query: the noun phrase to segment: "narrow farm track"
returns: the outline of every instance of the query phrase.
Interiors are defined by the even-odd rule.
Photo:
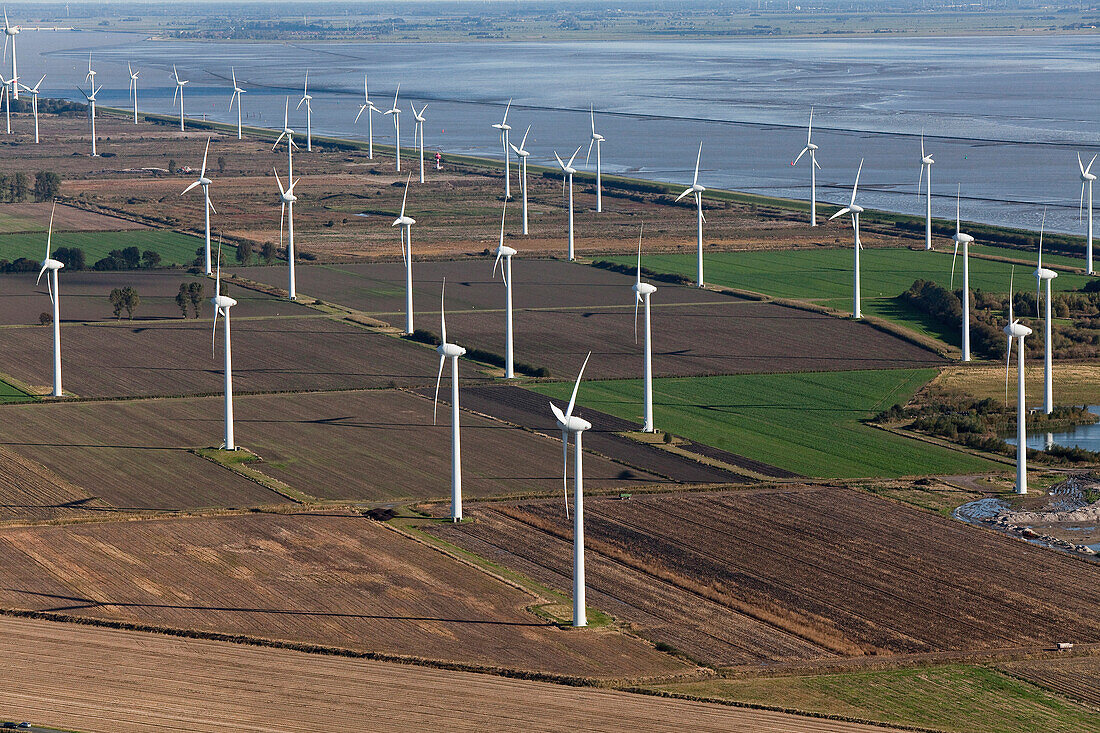
[[[99,733],[226,730],[277,733],[288,730],[497,731],[501,733],[575,731],[681,733],[685,730],[709,733],[883,733],[894,729],[712,704],[421,667],[353,659],[36,620],[0,617],[0,652],[11,672],[0,687],[0,717]]]

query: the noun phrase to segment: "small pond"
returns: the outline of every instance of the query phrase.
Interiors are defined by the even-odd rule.
[[[1028,448],[1036,450],[1044,450],[1053,445],[1057,445],[1070,448],[1080,448],[1092,451],[1100,451],[1100,422],[1076,426],[1057,432],[1039,431],[1026,433],[1026,444]],[[1014,431],[1011,436],[1005,438],[1006,442],[1013,446],[1017,445]],[[1100,406],[1088,406],[1087,409],[1094,414],[1100,415]]]

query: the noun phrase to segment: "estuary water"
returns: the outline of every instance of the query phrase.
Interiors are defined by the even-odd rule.
[[[699,143],[703,143],[700,182],[705,186],[808,199],[809,171],[805,157],[796,168],[790,164],[805,143],[808,111],[814,105],[814,142],[819,145],[818,201],[846,203],[860,158],[865,158],[859,196],[862,206],[922,214],[924,201],[916,196],[922,130],[936,162],[933,168],[933,215],[954,217],[956,185],[961,184],[963,219],[1037,229],[1044,205],[1049,207],[1047,227],[1080,234],[1078,151],[1088,159],[1100,149],[1100,37],[1072,35],[691,41],[384,43],[203,42],[149,39],[129,34],[24,32],[20,37],[20,74],[29,85],[46,72],[45,94],[76,99],[92,52],[104,105],[127,107],[127,61],[140,71],[140,109],[172,114],[172,63],[186,80],[186,114],[230,122],[231,66],[247,92],[244,100],[245,124],[281,128],[286,96],[291,98],[291,127],[304,134],[306,110],[295,111],[307,69],[313,96],[313,131],[319,134],[366,139],[366,116],[354,125],[366,73],[375,105],[387,109],[400,82],[401,143],[412,148],[413,118],[408,103],[428,104],[425,143],[430,151],[502,156],[499,136],[489,125],[500,121],[509,98],[513,100],[509,121],[516,145],[529,123],[532,162],[553,164],[555,151],[567,158],[580,144],[583,164],[590,133],[589,104],[596,108],[596,130],[607,138],[603,151],[604,171],[689,184]],[[375,140],[393,144],[394,130],[390,118],[374,117]]]

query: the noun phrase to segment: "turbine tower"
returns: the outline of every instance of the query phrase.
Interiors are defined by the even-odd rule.
[[[53,309],[53,380],[52,397],[63,397],[62,385],[59,294],[59,270],[64,267],[63,263],[50,257],[54,213],[51,209],[51,216],[47,239],[46,254],[41,266],[36,285],[40,282],[42,275],[48,271],[47,284]]]
[[[312,151],[311,140],[311,119],[312,111],[311,106],[312,96],[308,94],[308,69],[305,73],[305,80],[303,90],[303,95],[296,108],[296,110],[301,108],[302,104],[306,104],[307,116],[307,152]]]
[[[579,146],[567,164],[563,162],[556,152],[554,153],[558,163],[563,173],[563,196],[565,192],[566,182],[568,186],[568,261],[575,261],[574,240],[574,216],[573,193],[573,176],[576,172],[573,163],[582,146]]]
[[[957,193],[957,223],[956,232],[952,237],[955,243],[952,265],[951,282],[952,291],[955,263],[959,245],[963,246],[963,287],[962,308],[962,361],[970,362],[970,329],[969,306],[969,273],[968,260],[969,244],[974,241],[972,236],[961,232],[960,207],[961,185],[960,183]]]
[[[816,170],[821,168],[816,159],[816,153],[818,146],[812,142],[812,127],[813,107],[811,107],[807,132],[807,141],[806,145],[792,163],[792,167],[808,152],[810,156],[811,180],[811,226],[816,226]]]
[[[491,127],[499,131],[505,156],[505,199],[510,198],[510,156],[509,152],[511,127],[506,123],[512,100],[510,99],[507,106],[501,123],[493,123]]]
[[[1043,409],[1045,414],[1051,414],[1053,410],[1052,363],[1052,280],[1058,276],[1057,272],[1042,267],[1042,243],[1045,226],[1046,211],[1044,211],[1039,243],[1037,267],[1035,274],[1037,287],[1036,300],[1037,316],[1042,287],[1045,281],[1044,346],[1044,398]]]
[[[204,194],[205,241],[205,275],[212,274],[211,261],[210,226],[210,213],[214,208],[209,197],[209,186],[212,182],[205,174],[210,141],[208,137],[204,155],[200,175],[196,180],[186,187],[180,195],[184,195],[197,186],[201,186]]]
[[[368,111],[368,155],[369,159],[373,160],[373,113],[377,112],[382,113],[369,98],[369,93],[367,87],[367,79],[364,75],[364,103],[360,107],[354,122],[357,123],[360,117],[364,111]]]
[[[702,206],[702,193],[707,189],[698,183],[698,178],[701,155],[702,142],[700,142],[692,185],[680,194],[675,201],[679,201],[690,193],[694,194],[697,207],[697,287],[704,288],[703,271],[703,224],[706,222]]]
[[[382,113],[385,115],[392,115],[395,129],[395,149],[396,171],[400,173],[400,129],[399,122],[400,110],[398,106],[398,97],[400,88],[400,84],[398,84],[392,108]]]
[[[284,189],[278,176],[277,171],[273,168],[274,173],[280,193],[281,206],[280,223],[280,248],[282,244],[282,237],[284,216],[286,217],[288,234],[287,257],[289,268],[289,282],[288,291],[290,300],[296,300],[295,261],[293,215],[293,204],[297,199],[293,192],[294,187],[298,181],[288,178],[288,186]]]
[[[419,182],[424,184],[424,124],[426,121],[424,114],[428,105],[426,103],[418,113],[415,107],[410,101],[410,106],[415,120],[414,131],[414,145],[419,138],[419,160],[420,164],[419,173]]]
[[[495,258],[493,275],[495,279],[497,268],[503,257],[504,261],[501,273],[506,290],[506,334],[505,379],[514,379],[513,340],[512,283],[511,260],[518,251],[504,244],[504,234],[507,200],[505,200],[502,215],[500,238]]]
[[[232,112],[235,102],[237,109],[237,126],[238,140],[242,140],[242,111],[241,109],[242,99],[241,95],[247,92],[237,84],[235,77],[235,68],[232,69],[233,92],[228,110]]]
[[[221,242],[219,241],[216,281],[216,293],[211,302],[215,308],[212,337],[212,357],[215,352],[217,318],[220,313],[225,317],[224,356],[224,450],[236,450],[234,436],[232,377],[231,336],[230,308],[237,304],[236,300],[221,294],[220,281]]]
[[[931,153],[926,153],[924,143],[924,134],[922,130],[921,141],[921,169],[918,181],[918,198],[920,194],[921,184],[927,177],[926,208],[926,251],[932,250],[932,227],[931,204],[932,199],[931,190],[931,172],[934,161]]]
[[[38,101],[40,92],[39,88],[45,77],[44,75],[34,87],[21,85],[23,89],[32,95],[32,109],[34,117],[35,137],[35,144],[39,143]]]
[[[440,358],[433,411],[433,425],[436,424],[439,388],[446,360],[450,358],[452,363],[451,402],[452,464],[451,468],[452,488],[452,497],[451,520],[456,523],[462,520],[461,459],[459,407],[459,374],[458,359],[466,353],[466,349],[456,344],[448,343],[445,321],[445,279],[444,277],[441,292],[441,336],[442,342],[437,348]]]
[[[180,110],[180,130],[184,132],[184,121],[185,117],[184,108],[184,87],[189,81],[185,80],[181,80],[176,69],[175,65],[173,65],[173,76],[175,80],[176,86],[173,98],[174,105],[178,96]]]
[[[405,333],[410,334],[414,333],[413,322],[413,292],[412,269],[411,228],[416,223],[413,218],[406,216],[405,212],[409,185],[411,178],[411,173],[407,180],[402,202],[401,213],[390,226],[400,226],[401,244],[401,251],[406,270],[406,320]]]
[[[1032,334],[1032,329],[1019,323],[1013,316],[1013,290],[1010,277],[1009,310],[1009,323],[1003,329],[1008,339],[1006,366],[1006,405],[1008,401],[1008,383],[1013,339],[1019,339],[1018,362],[1017,419],[1017,476],[1015,490],[1017,494],[1027,494],[1026,450],[1026,419],[1024,357],[1024,338]]]
[[[593,145],[596,147],[596,183],[597,213],[602,213],[602,171],[601,146],[605,139],[602,135],[598,134],[595,130],[594,119],[594,109],[590,104],[591,136],[590,146],[586,158],[586,167],[588,167]]]
[[[850,213],[852,218],[854,237],[854,268],[853,291],[853,318],[857,319],[861,318],[860,299],[860,252],[862,246],[859,234],[859,215],[863,212],[863,208],[855,204],[859,178],[864,160],[861,159],[854,185],[849,205],[832,215],[829,220],[833,220],[846,213]]]
[[[563,453],[563,487],[565,491],[566,513],[568,519],[568,492],[567,488],[569,435],[573,435],[575,443],[574,452],[575,463],[574,468],[575,489],[574,496],[574,536],[573,540],[574,560],[573,589],[573,627],[587,627],[585,595],[583,502],[583,482],[582,433],[592,427],[589,422],[572,414],[584,369],[591,355],[590,351],[580,369],[567,409],[564,413],[551,401],[550,407],[562,431]]]
[[[100,91],[102,87],[95,87],[94,74],[90,69],[89,73],[90,83],[90,93],[85,93],[82,89],[78,87],[78,91],[85,97],[89,104],[91,128],[92,157],[98,157],[96,143],[95,120],[95,112],[96,94]]]
[[[1078,159],[1081,181],[1081,193],[1079,207],[1079,220],[1084,203],[1086,184],[1088,189],[1088,213],[1087,236],[1087,274],[1094,275],[1093,260],[1093,184],[1097,177],[1090,169],[1098,156],[1094,155],[1088,166],[1084,166],[1079,152]]]
[[[18,80],[16,50],[16,37],[21,31],[21,27],[10,25],[7,16],[5,7],[4,12],[5,52],[6,55],[8,42],[10,39],[12,51],[11,83],[12,87],[12,95],[15,100],[19,100],[18,88],[17,84]]]
[[[11,120],[10,116],[11,110],[11,96],[10,87],[19,85],[15,79],[9,80],[0,75],[0,84],[2,84],[2,89],[0,89],[0,100],[4,104],[6,116],[6,134],[11,135]]]
[[[131,65],[128,61],[129,84],[128,91],[128,96],[133,100],[133,116],[134,124],[138,124],[138,77],[140,73],[133,70]]]
[[[656,287],[649,283],[643,283],[640,276],[641,270],[641,249],[642,231],[640,230],[639,238],[636,280],[632,288],[635,294],[635,341],[638,341],[637,327],[638,311],[638,304],[644,302],[645,328],[644,373],[644,417],[643,432],[654,432],[652,393],[652,352],[650,306],[650,296],[657,291]]]
[[[530,154],[525,148],[525,143],[530,129],[529,125],[518,148],[510,143],[509,144],[512,151],[516,153],[520,165],[521,181],[521,187],[523,207],[523,226],[522,231],[523,235],[528,235],[528,199],[527,176],[527,159]]]

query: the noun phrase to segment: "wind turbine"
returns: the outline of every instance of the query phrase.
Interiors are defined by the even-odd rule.
[[[586,167],[588,166],[593,146],[594,145],[596,149],[596,181],[597,213],[602,212],[602,176],[601,153],[601,146],[605,139],[602,135],[598,134],[595,130],[594,121],[594,110],[590,105],[591,133],[591,137],[590,146],[586,158]]]
[[[138,124],[138,89],[137,80],[140,72],[135,72],[128,61],[129,85],[128,92],[133,101],[133,111],[134,123]]]
[[[224,357],[224,449],[232,451],[236,449],[234,438],[232,379],[231,336],[230,308],[236,305],[237,301],[221,293],[220,286],[220,275],[221,243],[219,240],[216,282],[216,293],[211,302],[215,308],[212,337],[212,357],[215,349],[217,320],[219,313],[225,316]]]
[[[810,156],[811,180],[811,226],[816,226],[816,170],[821,168],[816,159],[816,153],[818,146],[811,141],[812,131],[812,127],[813,107],[811,107],[807,132],[807,141],[806,145],[792,163],[792,167],[808,152]]]
[[[445,277],[441,290],[441,336],[442,342],[437,348],[440,358],[433,411],[433,426],[436,421],[439,388],[446,360],[450,357],[452,364],[451,402],[452,418],[451,422],[452,444],[452,500],[451,519],[454,523],[462,520],[461,466],[460,432],[459,411],[459,374],[458,359],[466,353],[466,349],[456,344],[448,343],[445,321]]]
[[[567,164],[563,162],[556,152],[554,153],[558,163],[563,173],[563,195],[567,180],[568,182],[568,260],[572,262],[575,258],[574,247],[574,217],[573,194],[573,176],[577,171],[572,165],[582,146],[579,146]]]
[[[42,275],[48,271],[47,284],[53,308],[53,387],[52,396],[57,397],[63,396],[62,386],[61,363],[60,319],[59,304],[59,284],[58,271],[64,267],[63,263],[50,257],[54,211],[52,210],[47,240],[46,255],[42,262],[36,285],[40,282]]]
[[[852,218],[854,237],[854,268],[853,301],[853,318],[861,319],[860,298],[860,251],[862,247],[859,234],[859,215],[863,212],[863,208],[855,204],[859,178],[864,160],[861,159],[854,185],[849,205],[832,215],[829,220],[833,220],[849,212]]]
[[[205,174],[210,141],[209,137],[203,154],[204,155],[200,175],[196,180],[186,187],[180,195],[184,195],[197,186],[201,186],[204,194],[205,242],[205,275],[211,274],[210,213],[214,208],[209,197],[209,186],[212,182]]]
[[[492,127],[500,132],[501,140],[505,156],[505,199],[510,198],[510,156],[509,152],[511,127],[506,123],[512,100],[510,99],[507,106],[501,123],[493,123]]]
[[[1090,169],[1098,156],[1094,155],[1088,166],[1084,166],[1079,152],[1078,159],[1081,181],[1081,193],[1079,207],[1079,219],[1083,208],[1086,184],[1088,189],[1088,200],[1089,208],[1087,232],[1087,274],[1094,275],[1093,262],[1093,184],[1097,177]]]
[[[970,361],[970,329],[969,306],[969,280],[968,257],[969,244],[974,241],[972,236],[961,232],[960,207],[961,183],[957,192],[957,223],[956,232],[952,237],[955,243],[952,265],[951,286],[952,291],[955,265],[959,245],[963,245],[963,287],[962,308],[962,361],[966,362]]]
[[[414,131],[414,145],[419,137],[419,153],[420,163],[419,182],[424,184],[424,124],[426,121],[424,114],[428,105],[426,103],[418,113],[415,107],[410,101],[410,106],[415,120]]]
[[[396,171],[400,173],[400,129],[399,122],[400,110],[398,106],[398,97],[400,88],[400,84],[398,84],[392,108],[382,113],[385,115],[392,115],[395,128],[395,149]]]
[[[1006,366],[1006,405],[1008,401],[1008,383],[1013,339],[1019,339],[1018,364],[1017,425],[1017,467],[1016,494],[1027,494],[1026,451],[1026,419],[1024,361],[1024,338],[1032,334],[1032,329],[1019,323],[1013,316],[1013,291],[1010,274],[1009,312],[1009,322],[1003,329],[1008,339]]]
[[[495,277],[497,268],[503,258],[505,263],[501,269],[502,278],[506,288],[506,339],[505,378],[510,379],[514,378],[513,346],[512,282],[511,265],[511,259],[518,251],[504,244],[504,234],[507,200],[505,200],[502,216],[500,239],[494,264],[493,276]]]
[[[34,117],[35,129],[35,144],[39,143],[38,103],[39,95],[39,88],[45,77],[44,75],[34,87],[29,87],[25,85],[21,85],[23,89],[32,95],[32,109]]]
[[[921,184],[927,174],[926,218],[926,251],[932,250],[931,183],[931,172],[934,161],[931,153],[926,153],[924,143],[924,135],[922,130],[921,141],[921,169],[918,181],[918,198],[920,194]]]
[[[273,171],[279,188],[281,204],[280,225],[280,247],[282,244],[283,218],[286,215],[288,234],[287,256],[289,267],[289,300],[296,300],[295,262],[294,245],[293,212],[293,204],[297,199],[293,192],[294,187],[298,181],[292,181],[288,176],[288,184],[285,190],[273,166]]]
[[[102,87],[95,87],[94,74],[90,69],[88,77],[91,78],[90,89],[90,93],[85,93],[82,89],[78,87],[78,91],[85,97],[89,104],[91,127],[92,157],[98,157],[96,145],[95,118],[95,112],[96,94],[100,91]]]
[[[303,90],[303,95],[296,108],[296,110],[301,108],[302,104],[306,104],[307,116],[307,151],[311,151],[311,116],[312,112],[311,107],[312,96],[308,94],[308,69],[305,74],[305,80]]]
[[[575,446],[574,450],[575,458],[574,476],[575,480],[574,505],[574,536],[573,540],[574,558],[573,589],[573,627],[587,627],[585,596],[584,550],[583,497],[582,433],[592,427],[591,423],[572,414],[584,369],[591,355],[590,351],[580,369],[567,409],[564,413],[551,401],[550,408],[562,430],[563,454],[563,487],[565,491],[566,513],[568,519],[568,493],[567,488],[569,435],[574,435]]]
[[[1037,315],[1042,285],[1045,281],[1046,287],[1045,299],[1044,342],[1045,351],[1044,358],[1044,410],[1045,414],[1051,414],[1053,410],[1052,369],[1052,280],[1058,276],[1057,272],[1042,267],[1042,244],[1046,212],[1044,208],[1043,220],[1040,235],[1037,266],[1035,273],[1037,287],[1036,298]]]
[[[412,271],[411,228],[416,222],[413,218],[406,216],[405,212],[409,183],[411,179],[411,173],[407,180],[402,202],[401,213],[390,226],[400,226],[401,244],[401,251],[406,270],[406,324],[405,333],[410,334],[414,333],[413,322],[413,294]]]
[[[13,79],[6,79],[0,74],[0,84],[2,84],[2,89],[0,89],[0,100],[4,104],[6,115],[6,134],[11,134],[11,120],[10,116],[11,98],[10,87],[14,86],[18,86],[18,82]]]
[[[236,103],[238,113],[237,118],[237,124],[238,140],[242,140],[242,111],[241,109],[242,99],[241,95],[247,92],[237,84],[235,77],[235,67],[232,71],[233,91],[229,108],[229,112],[233,111],[234,103]]]
[[[702,193],[707,189],[698,183],[698,179],[702,142],[700,143],[692,185],[681,193],[675,201],[679,201],[692,192],[697,205],[697,287],[702,288],[704,284],[703,277],[703,224],[706,222],[702,207]]]
[[[5,7],[4,12],[5,52],[6,56],[8,41],[10,38],[12,50],[12,77],[11,81],[13,98],[18,100],[19,96],[17,82],[18,78],[17,69],[16,46],[16,37],[21,31],[21,27],[10,25],[7,16]]]
[[[292,165],[292,149],[299,146],[293,141],[294,131],[288,127],[289,98],[287,97],[284,110],[284,126],[279,136],[273,145],[272,150],[275,150],[278,145],[285,136],[288,146],[288,181],[292,178],[293,174]]]
[[[527,159],[530,154],[525,148],[525,144],[530,128],[530,124],[524,134],[519,148],[509,143],[510,148],[515,152],[520,163],[521,181],[521,186],[523,206],[523,228],[522,233],[527,236],[528,232],[527,175]]]
[[[644,301],[645,327],[644,377],[644,419],[643,432],[654,432],[652,396],[652,353],[650,307],[650,296],[657,291],[656,287],[649,283],[643,283],[640,276],[641,266],[641,251],[642,231],[640,230],[639,238],[636,280],[632,288],[635,294],[635,341],[638,341],[637,332],[638,304]]]
[[[355,119],[356,124],[359,118],[364,111],[368,111],[368,155],[369,159],[373,160],[373,113],[377,112],[382,113],[369,98],[367,86],[367,79],[364,75],[364,103],[360,107]]]
[[[184,132],[184,86],[190,81],[186,80],[181,80],[176,69],[175,65],[173,65],[173,76],[175,80],[176,86],[173,98],[173,104],[175,104],[178,95],[180,110],[180,130]]]

